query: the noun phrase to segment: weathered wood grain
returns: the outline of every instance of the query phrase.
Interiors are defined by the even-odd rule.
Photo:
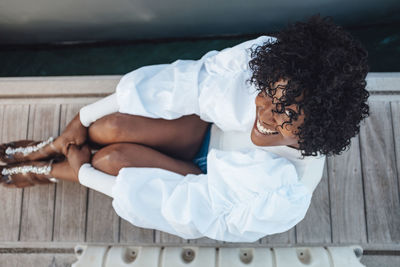
[[[132,225],[132,224],[121,218],[120,227],[120,237],[119,239],[121,243],[130,243],[135,242],[133,243],[149,244],[153,244],[154,240],[154,230],[141,228]]]
[[[398,187],[399,193],[400,195],[400,101],[395,101],[397,102],[391,102],[391,109],[393,128],[394,138],[395,154],[397,170]]]
[[[54,184],[40,185],[24,188],[23,199],[20,241],[48,241],[52,239],[53,230],[55,186]],[[60,106],[51,104],[43,105],[38,105],[32,104],[30,108],[28,134],[28,139],[39,140],[44,140],[52,136],[57,136],[59,129],[59,124]]]
[[[305,243],[331,243],[331,230],[330,209],[329,190],[328,179],[327,166],[327,162],[325,162],[322,178],[320,182],[314,191],[310,207],[304,219],[298,224],[296,226],[297,244]]]
[[[60,180],[56,187],[56,200],[55,209],[54,232],[53,241],[84,241],[85,237],[87,194],[88,189],[78,183]],[[82,105],[71,104],[61,105],[60,133],[64,130],[67,124],[75,117]]]
[[[294,227],[289,230],[285,232],[277,234],[267,236],[259,240],[259,243],[263,244],[267,244],[273,246],[273,245],[288,244],[295,244],[296,242],[296,227]]]
[[[87,219],[86,242],[110,242],[114,243],[118,242],[119,234],[119,218],[115,212],[112,206],[112,199],[105,195],[91,189],[89,191],[88,206],[87,215]]]
[[[10,254],[6,253],[4,254],[0,254],[0,267],[43,267],[71,266],[71,264],[77,261],[76,255],[72,254],[50,254],[46,253],[34,254]]]
[[[333,242],[365,242],[367,236],[362,234],[368,229],[368,246],[380,250],[379,244],[388,246],[399,243],[399,198],[400,144],[400,102],[383,102],[383,106],[376,102],[371,105],[371,123],[364,125],[360,136],[361,158],[360,166],[343,167],[342,161],[351,166],[357,161],[357,152],[350,151],[338,158],[330,159],[328,163],[329,184],[332,215],[332,230]],[[18,240],[19,226],[22,240],[39,242],[45,240],[49,241],[48,224],[48,213],[55,212],[54,241],[82,240],[82,233],[86,230],[81,228],[82,217],[73,218],[65,214],[72,214],[74,210],[68,210],[71,202],[85,203],[85,199],[72,199],[70,192],[76,190],[70,188],[71,183],[63,183],[56,186],[55,211],[48,210],[45,215],[40,209],[51,206],[52,201],[50,195],[43,194],[42,199],[28,200],[30,190],[25,189],[26,193],[23,203],[24,211],[38,214],[22,214],[22,226],[20,221],[22,198],[22,189],[13,190],[0,187],[1,203],[0,222],[3,226],[0,232],[0,239],[6,242]],[[157,231],[137,229],[116,216],[111,206],[111,199],[96,192],[92,192],[88,195],[89,203],[95,209],[88,208],[88,229],[85,241],[114,242],[118,239],[122,242],[150,242],[150,235],[141,231],[152,232],[155,243],[187,244],[185,243],[213,244],[214,240],[206,239],[186,240]],[[1,138],[2,142],[21,139],[26,139],[29,105],[15,105],[15,103],[34,103],[39,107],[51,102],[54,107],[56,103],[74,103],[71,107],[81,105],[90,99],[79,92],[80,98],[71,98],[65,90],[65,96],[54,98],[45,96],[33,99],[25,97],[1,99],[0,112]],[[327,181],[323,180],[315,191],[312,205],[303,222],[299,223],[296,227],[285,233],[271,236],[260,240],[261,244],[278,245],[293,244],[297,238],[297,242],[314,243],[320,242],[312,224],[306,222],[319,214],[318,209],[324,210],[326,204],[318,203],[314,199],[326,197],[323,193],[326,189]],[[377,261],[375,266],[395,266],[399,265],[395,256],[368,256],[363,257],[377,259],[387,257],[387,261]],[[361,207],[359,195],[352,195],[348,192],[359,192],[361,186],[365,192],[365,208]],[[362,178],[363,185],[353,180],[348,179],[349,176]],[[68,114],[62,108],[61,124]],[[63,216],[75,220],[71,225]],[[46,138],[43,133],[35,133],[42,139]],[[31,123],[38,120],[31,113]],[[38,225],[38,234],[33,234],[36,228],[34,224]],[[364,226],[361,215],[365,211]],[[325,237],[327,230],[320,230]],[[9,101],[5,109],[3,101]],[[30,137],[34,127],[30,125]],[[21,255],[12,255],[16,259]],[[0,257],[0,266],[4,261]],[[28,264],[34,261],[28,259]],[[94,98],[94,93],[89,97]],[[387,120],[390,116],[393,120]]]
[[[22,189],[6,188],[2,186],[0,188],[0,226],[0,241],[18,241],[20,230],[20,220],[22,196]],[[1,138],[1,143],[19,140],[26,139],[28,126],[29,106],[25,105],[0,105],[0,112]]]
[[[391,119],[390,102],[377,101],[370,103],[370,116],[366,121],[365,125],[361,127],[360,136],[362,166],[364,182],[364,192],[365,190],[368,243],[385,243],[400,242],[400,208],[394,144],[393,141],[393,132]]]
[[[158,243],[162,243],[175,244],[179,245],[180,244],[185,244],[189,242],[189,240],[183,239],[177,236],[173,235],[160,231],[155,231],[155,242]]]
[[[195,239],[191,239],[188,241],[190,244],[205,245],[211,245],[215,246],[220,245],[225,243],[225,242],[214,240],[209,238],[203,237],[204,238]]]
[[[331,205],[332,229],[332,238],[334,243],[366,243],[367,239],[364,205],[363,185],[361,167],[359,141],[357,137],[352,138],[350,149],[339,156],[330,157],[328,160],[329,170],[329,182]]]
[[[361,259],[361,263],[368,267],[396,267],[400,266],[400,255],[363,255]]]

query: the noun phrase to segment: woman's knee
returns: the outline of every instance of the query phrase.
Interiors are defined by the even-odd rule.
[[[96,152],[93,156],[91,162],[93,167],[99,170],[107,173],[113,175],[117,175],[119,171],[124,165],[123,148],[123,144],[117,143],[119,144],[112,144],[105,147]]]
[[[93,142],[100,144],[107,144],[115,142],[118,135],[118,131],[121,127],[122,123],[119,114],[121,113],[114,113],[105,116],[97,120],[89,126],[88,131],[89,139]]]

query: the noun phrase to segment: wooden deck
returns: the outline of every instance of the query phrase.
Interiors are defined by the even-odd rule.
[[[327,158],[323,178],[314,193],[311,206],[304,220],[287,232],[266,237],[250,246],[327,245],[360,244],[364,249],[363,263],[369,266],[400,266],[400,210],[399,189],[400,151],[400,75],[396,73],[370,73],[368,77],[368,88],[371,93],[370,102],[371,115],[362,125],[360,134],[352,140],[351,149],[340,156]],[[38,186],[24,189],[9,189],[0,187],[0,266],[46,266],[57,266],[75,261],[72,248],[79,242],[115,244],[158,245],[184,244],[222,246],[249,246],[249,244],[232,244],[214,241],[206,238],[195,240],[186,240],[158,231],[136,228],[118,217],[111,206],[111,198],[74,183],[63,181],[55,185]],[[0,107],[1,143],[13,140],[26,139],[42,140],[60,133],[81,107],[113,92],[120,76],[98,76],[94,77],[28,78],[0,78]]]

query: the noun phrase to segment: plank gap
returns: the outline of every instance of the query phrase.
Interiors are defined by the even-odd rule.
[[[330,242],[333,242],[333,236],[332,219],[332,206],[331,201],[332,203],[331,197],[331,193],[330,193],[331,188],[330,183],[331,183],[330,170],[328,158],[328,156],[325,161],[326,167],[326,173],[328,181],[327,185],[328,189],[328,197],[329,211],[330,229]]]
[[[357,138],[358,138],[360,146],[359,145],[360,155],[361,172],[362,186],[362,190],[364,198],[363,197],[364,205],[364,216],[366,231],[366,242],[368,243],[370,242],[369,233],[369,227],[367,217],[368,216],[367,201],[365,191],[365,183],[366,183],[365,179],[365,175],[363,165],[364,167],[363,154],[363,149],[361,143],[362,145],[362,139],[360,134],[359,133]]]
[[[396,136],[394,123],[393,112],[393,102],[390,102],[390,110],[391,120],[392,132],[394,149],[394,155],[395,163],[399,162],[398,161],[398,158],[396,146],[396,140],[395,136]],[[399,179],[400,179],[399,175],[399,171],[398,166],[396,163],[394,167],[395,169],[397,180],[397,188],[399,188],[398,193],[399,201],[400,203],[400,191],[399,193],[400,188],[400,184]]]

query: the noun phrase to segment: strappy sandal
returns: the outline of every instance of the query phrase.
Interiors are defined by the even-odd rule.
[[[24,165],[22,164],[15,166],[11,166],[6,168],[2,168],[1,173],[2,177],[0,182],[6,187],[15,187],[20,188],[25,187],[32,186],[36,184],[47,184],[54,183],[58,182],[58,179],[52,177],[48,177],[52,169],[53,159],[48,162],[41,161],[33,162]]]
[[[11,164],[22,162],[44,159],[48,158],[56,154],[60,153],[53,144],[54,138],[50,137],[48,140],[44,141],[21,140],[0,145],[0,166],[5,166]],[[53,153],[47,153],[43,148],[48,145],[49,145]]]

